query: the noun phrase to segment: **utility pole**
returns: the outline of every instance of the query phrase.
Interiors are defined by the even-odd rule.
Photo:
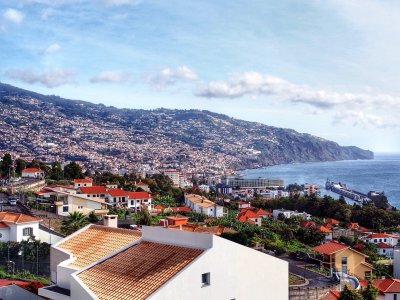
[[[37,242],[36,247],[37,256],[36,265],[36,273],[38,276],[39,268],[39,257],[38,259],[39,252],[39,245]]]

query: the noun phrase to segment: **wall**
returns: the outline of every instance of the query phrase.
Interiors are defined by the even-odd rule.
[[[362,255],[356,252],[349,249],[345,249],[345,250],[335,254],[335,268],[339,271],[341,271],[342,264],[341,263],[341,258],[346,256],[347,258],[347,268],[348,272],[354,274],[362,279],[365,279],[365,271],[373,271],[367,267],[363,265],[360,264],[365,261],[365,257]]]
[[[9,229],[7,226],[6,228],[2,228],[1,227],[0,232],[2,236],[0,237],[0,241],[5,242],[9,241]]]
[[[339,286],[335,285],[325,287],[321,288],[315,287],[316,288],[300,287],[290,287],[289,290],[289,299],[292,300],[318,300],[322,298],[330,289],[337,290],[339,290]]]
[[[213,236],[213,248],[207,250],[193,262],[181,271],[156,292],[148,298],[153,300],[157,299],[189,299],[193,300],[214,299],[259,299],[288,300],[288,264],[284,261],[268,255],[221,238]],[[210,285],[202,287],[201,279],[201,275],[210,271]]]

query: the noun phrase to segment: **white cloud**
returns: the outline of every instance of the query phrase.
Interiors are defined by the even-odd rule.
[[[170,85],[174,85],[180,81],[193,81],[199,79],[195,71],[186,66],[179,66],[175,68],[165,68],[158,71],[146,77],[146,81],[150,84],[156,87],[166,86]]]
[[[371,89],[362,93],[343,93],[316,88],[305,85],[294,84],[288,81],[278,77],[268,75],[264,75],[253,71],[241,73],[230,75],[227,80],[212,81],[198,88],[195,93],[198,97],[217,98],[238,98],[246,96],[252,97],[261,96],[269,96],[271,100],[287,103],[294,103],[306,105],[306,113],[314,115],[319,115],[325,112],[333,112],[334,124],[345,122],[353,124],[354,126],[383,128],[400,126],[396,116],[400,113],[400,97],[390,95],[381,93],[374,93]]]
[[[96,83],[101,83],[108,82],[112,83],[123,82],[128,80],[130,76],[128,73],[122,71],[116,70],[111,70],[107,71],[103,71],[97,74],[89,80],[91,81],[89,82]]]
[[[41,13],[41,18],[44,20],[46,20],[52,15],[56,12],[56,10],[50,7],[46,7],[48,8],[43,9]]]
[[[4,11],[2,15],[5,20],[16,24],[20,24],[24,20],[25,16],[21,11],[15,9],[9,8]]]
[[[74,79],[75,71],[70,69],[62,68],[53,69],[47,70],[41,73],[36,72],[32,70],[24,69],[12,69],[7,71],[6,74],[9,78],[15,79],[26,83],[33,84],[39,83],[49,88],[52,88],[67,84],[71,84],[75,82]]]
[[[142,1],[140,0],[101,0],[102,3],[108,6],[114,6],[131,5],[136,5],[140,3]]]
[[[42,51],[42,54],[47,55],[55,53],[60,51],[61,50],[61,46],[57,43],[52,43],[54,44],[50,44],[47,48]]]

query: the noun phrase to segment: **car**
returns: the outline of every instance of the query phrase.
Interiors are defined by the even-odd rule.
[[[14,205],[13,206],[17,204],[17,198],[12,196],[11,195],[8,199],[8,202],[10,205]]]

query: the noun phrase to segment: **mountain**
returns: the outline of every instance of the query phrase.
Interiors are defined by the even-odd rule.
[[[354,147],[341,147],[336,143],[309,134],[299,133],[293,130],[278,128],[254,122],[240,120],[208,111],[159,109],[153,110],[123,109],[82,101],[63,99],[55,95],[47,96],[0,83],[0,128],[3,134],[0,143],[0,152],[12,151],[28,158],[35,157],[46,161],[61,160],[76,160],[84,162],[88,168],[106,168],[110,166],[117,168],[135,169],[150,168],[154,169],[165,166],[180,167],[187,171],[212,171],[228,168],[252,168],[285,163],[358,159],[373,159],[373,152]]]

